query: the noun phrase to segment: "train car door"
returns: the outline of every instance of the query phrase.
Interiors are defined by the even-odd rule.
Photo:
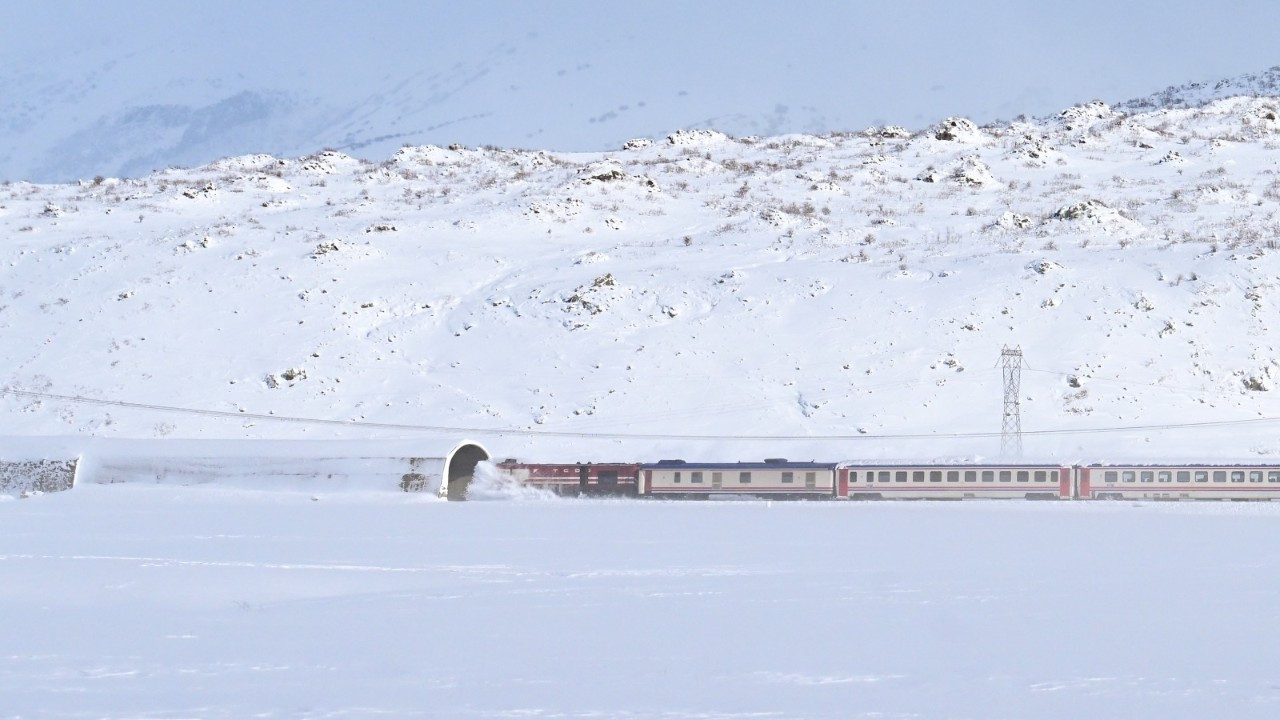
[[[588,493],[589,470],[589,466],[585,465],[579,465],[579,494],[584,495]]]
[[[711,487],[714,489],[721,489],[723,480],[722,479],[722,472],[714,471],[711,474]]]
[[[599,487],[601,493],[615,494],[617,490],[618,478],[618,471],[614,470],[602,470],[597,473],[597,480]]]

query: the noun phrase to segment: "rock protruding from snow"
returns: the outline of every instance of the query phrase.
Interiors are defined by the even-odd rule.
[[[966,143],[976,143],[982,141],[982,136],[978,127],[971,120],[961,117],[948,117],[935,128],[933,135],[936,140]]]
[[[912,133],[904,127],[897,125],[887,125],[880,127],[871,129],[869,132],[872,137],[876,137],[884,139],[911,139]]]
[[[1073,106],[1060,112],[1058,118],[1068,130],[1077,129],[1091,125],[1096,122],[1114,117],[1117,113],[1106,103],[1100,100],[1094,100],[1089,102]]]
[[[580,182],[585,185],[590,185],[598,183],[619,183],[625,181],[634,181],[644,188],[650,190],[657,190],[657,184],[653,179],[645,175],[634,175],[627,172],[619,163],[610,161],[589,164],[579,172]]]
[[[1272,370],[1270,366],[1267,366],[1258,371],[1248,375],[1243,379],[1243,384],[1246,390],[1254,392],[1269,392],[1275,389],[1275,381],[1272,375]]]
[[[402,167],[417,167],[438,165],[456,161],[458,155],[436,145],[422,145],[420,146],[404,146],[394,153],[390,159],[395,165]]]
[[[995,226],[1007,230],[1024,230],[1030,228],[1033,223],[1032,219],[1028,216],[1010,211],[1004,211],[995,223]]]
[[[977,187],[993,185],[997,182],[987,165],[979,158],[975,156],[966,156],[961,159],[952,172],[952,179],[957,183],[964,186]]]
[[[1061,207],[1052,214],[1053,219],[1066,221],[1077,220],[1091,220],[1100,221],[1116,212],[1102,201],[1092,199]]]
[[[350,168],[360,163],[351,157],[333,150],[325,150],[302,159],[300,169],[303,173],[315,175],[330,175],[338,173],[342,169]]]
[[[729,137],[725,134],[714,130],[693,129],[691,130],[679,130],[667,136],[667,142],[672,145],[687,146],[718,145],[729,141]]]

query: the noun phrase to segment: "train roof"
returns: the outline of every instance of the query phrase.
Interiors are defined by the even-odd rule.
[[[1087,468],[1146,468],[1157,469],[1190,468],[1224,469],[1229,468],[1280,468],[1280,461],[1272,463],[1242,462],[1231,462],[1209,463],[1201,460],[1183,463],[1173,462],[1162,462],[1158,463],[1146,462],[1123,463],[1119,462],[1097,462],[1080,466]]]
[[[589,468],[608,467],[638,467],[641,463],[632,461],[626,462],[593,461],[589,462],[528,462],[512,458],[508,458],[495,463],[501,466],[542,467],[585,467]]]
[[[915,469],[977,468],[1034,468],[1057,469],[1069,467],[1072,463],[1015,463],[1003,462],[987,463],[976,461],[926,463],[917,461],[911,462],[854,460],[840,462],[838,467],[892,468]]]
[[[832,462],[800,461],[790,461],[782,459],[770,459],[765,461],[755,462],[702,462],[678,460],[663,460],[656,463],[641,464],[641,469],[680,469],[684,468],[703,469],[718,469],[741,470],[764,469],[825,469],[834,470],[840,464]]]

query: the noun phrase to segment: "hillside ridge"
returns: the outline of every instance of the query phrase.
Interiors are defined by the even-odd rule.
[[[1266,422],[1223,429],[1077,433],[1082,430],[1186,422],[1255,421],[1276,415],[1275,303],[1280,199],[1280,121],[1272,98],[1235,97],[1192,108],[1130,114],[1097,102],[1074,106],[1049,119],[986,126],[951,117],[920,133],[889,125],[855,133],[738,138],[696,129],[598,154],[410,145],[377,164],[329,151],[294,159],[242,155],[192,169],[54,185],[13,182],[1,186],[0,327],[11,341],[0,352],[4,388],[246,414],[245,421],[10,396],[0,399],[7,435],[191,438],[413,437],[414,432],[362,428],[361,422],[493,430],[484,440],[505,455],[648,458],[694,451],[728,457],[983,457],[998,451],[999,437],[951,437],[1001,429],[1000,348],[1024,349],[1023,428],[1072,434],[1027,435],[1027,454],[1065,459],[1167,453],[1239,457],[1280,451]],[[346,428],[266,420],[272,415],[353,422]],[[777,444],[726,439],[738,435],[792,437]]]

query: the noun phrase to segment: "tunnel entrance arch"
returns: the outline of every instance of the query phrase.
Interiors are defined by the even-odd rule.
[[[445,457],[440,492],[440,496],[452,501],[465,499],[478,462],[489,460],[491,455],[481,444],[465,440],[452,449]]]

